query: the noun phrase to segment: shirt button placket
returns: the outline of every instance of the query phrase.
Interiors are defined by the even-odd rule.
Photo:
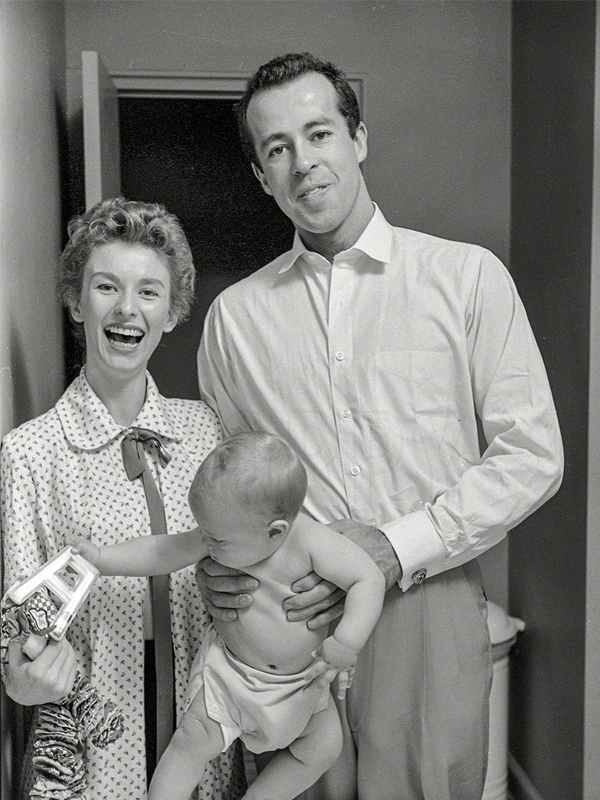
[[[339,259],[334,265],[331,278],[330,293],[330,313],[329,318],[330,366],[332,398],[338,421],[336,426],[338,438],[339,452],[348,505],[348,510],[350,514],[356,511],[356,502],[360,494],[360,488],[356,481],[356,476],[361,472],[360,461],[362,450],[359,430],[356,425],[355,410],[358,400],[358,389],[356,385],[356,377],[353,372],[353,326],[352,302],[355,277],[353,269]]]

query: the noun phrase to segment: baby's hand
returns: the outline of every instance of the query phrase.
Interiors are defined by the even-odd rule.
[[[329,636],[313,654],[316,659],[307,672],[306,679],[307,683],[321,676],[322,683],[329,684],[338,676],[338,699],[344,699],[347,689],[351,686],[354,675],[358,652],[337,641],[334,636]]]
[[[100,559],[100,548],[97,546],[81,538],[79,538],[69,543],[73,553],[81,556],[91,563],[94,567],[98,568]]]

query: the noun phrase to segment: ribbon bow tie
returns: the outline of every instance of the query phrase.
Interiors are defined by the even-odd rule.
[[[170,462],[171,456],[165,448],[163,437],[150,430],[139,428],[133,428],[126,435],[121,443],[123,462],[128,478],[133,481],[143,473],[145,469],[143,454],[144,449],[157,463],[164,467]]]

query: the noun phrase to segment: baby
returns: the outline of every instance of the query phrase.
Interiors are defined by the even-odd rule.
[[[147,576],[176,571],[209,555],[223,565],[240,569],[261,581],[250,607],[239,610],[236,621],[213,620],[192,666],[184,715],[155,771],[149,790],[149,800],[186,800],[200,781],[206,765],[239,736],[251,752],[279,751],[249,788],[243,800],[292,800],[317,780],[339,757],[342,746],[341,724],[334,702],[330,702],[329,683],[338,676],[338,696],[342,698],[351,682],[357,657],[377,622],[382,607],[385,585],[383,573],[356,543],[299,513],[306,493],[307,474],[299,458],[287,443],[273,435],[255,432],[236,434],[213,450],[199,468],[190,489],[189,502],[199,528],[176,535],[141,537],[102,549],[83,541],[75,547],[105,575]],[[304,622],[289,622],[282,607],[292,583],[313,571],[347,591],[344,613],[332,636],[325,628],[310,630]]]

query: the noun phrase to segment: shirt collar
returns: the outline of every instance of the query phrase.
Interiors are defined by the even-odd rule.
[[[131,428],[124,428],[115,421],[106,407],[88,383],[84,368],[55,405],[66,439],[71,445],[82,450],[97,450],[125,434]],[[151,375],[147,372],[147,388],[146,399],[140,412],[131,427],[146,428],[174,441],[182,441],[185,433],[177,422],[169,417],[165,399],[161,396]]]
[[[374,213],[367,226],[353,247],[344,252],[358,251],[375,261],[387,264],[391,259],[393,228],[387,221],[378,206],[374,203]],[[296,230],[292,249],[282,256],[282,262],[278,270],[280,274],[287,271],[301,258],[305,258],[312,253],[307,249]]]

